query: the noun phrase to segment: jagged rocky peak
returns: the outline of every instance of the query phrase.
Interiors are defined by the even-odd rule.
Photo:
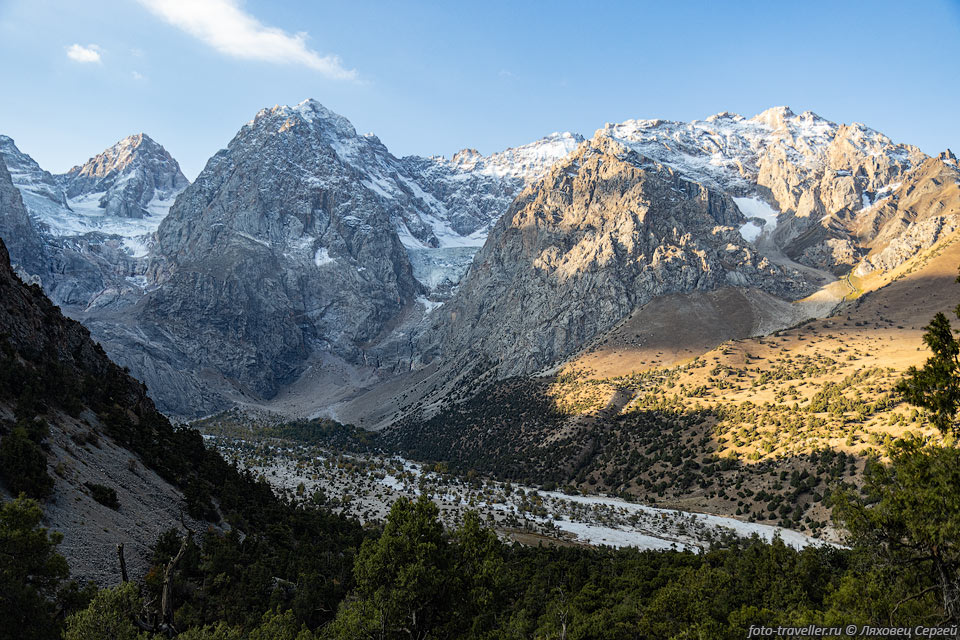
[[[379,218],[390,219],[379,199],[386,195],[384,187],[377,189],[392,161],[397,162],[375,137],[359,136],[350,122],[314,100],[306,100],[295,106],[278,106],[260,110],[254,118],[241,128],[225,149],[215,155],[160,228],[158,234],[161,253],[181,255],[192,248],[182,241],[181,224],[191,236],[210,236],[209,242],[226,241],[241,233],[277,248],[286,247],[289,253],[309,264],[315,262],[316,251],[326,247],[332,256],[349,253],[346,247],[328,245],[325,238],[332,220],[343,220],[351,235],[367,233],[366,224],[380,225]],[[225,191],[225,184],[243,183],[253,191]],[[201,215],[206,223],[200,227],[193,226],[192,219]]]
[[[280,105],[260,110],[238,133],[235,140],[264,135],[281,135],[296,128],[303,135],[308,135],[331,147],[344,163],[354,164],[372,161],[372,155],[389,153],[375,135],[359,135],[350,120],[332,111],[314,99],[307,99],[294,106]]]
[[[314,99],[307,99],[293,106],[282,105],[261,109],[247,126],[255,126],[265,120],[296,118],[306,122],[325,122],[329,127],[330,131],[335,133],[342,137],[349,138],[358,137],[355,129],[350,121],[343,116],[332,111]]]
[[[70,200],[82,200],[79,208],[87,208],[91,201],[96,201],[96,208],[103,209],[106,215],[127,218],[141,218],[152,214],[165,213],[173,198],[189,184],[176,161],[165,148],[142,132],[125,138],[82,164],[57,177]]]
[[[12,138],[0,134],[0,153],[13,182],[21,191],[25,191],[61,206],[67,206],[66,196],[56,179],[51,173],[42,169],[34,159],[19,149]]]
[[[443,306],[421,344],[425,362],[436,354],[445,363],[478,360],[497,364],[499,376],[529,374],[570,354],[598,333],[608,329],[638,307],[664,294],[708,290],[727,285],[754,287],[789,299],[809,294],[814,287],[800,272],[770,262],[736,230],[745,221],[730,195],[686,178],[670,166],[636,155],[622,156],[623,146],[601,136],[585,144],[551,168],[544,177],[522,193],[496,225],[454,297]]]
[[[596,137],[606,137],[618,141],[639,154],[670,165],[694,179],[712,181],[717,187],[748,189],[762,180],[765,166],[781,160],[806,173],[821,173],[827,168],[831,145],[846,145],[864,155],[885,155],[907,167],[918,165],[926,156],[915,147],[893,143],[888,137],[859,123],[840,126],[808,110],[798,115],[788,107],[774,107],[750,118],[727,112],[687,123],[663,120],[629,120],[616,124],[609,124],[596,132]]]
[[[908,172],[920,166],[927,157],[916,147],[892,142],[887,136],[862,124],[836,124],[808,110],[798,115],[787,107],[774,107],[750,118],[727,112],[689,123],[660,120],[634,120],[608,125],[596,132],[594,140],[605,139],[619,146],[621,155],[632,153],[669,166],[686,177],[739,197],[759,198],[772,205],[786,223],[777,229],[781,245],[790,257],[802,263],[839,273],[850,268],[864,253],[864,239],[847,223],[876,201],[877,196],[892,191]]]
[[[472,170],[483,157],[481,153],[476,148],[465,148],[456,152],[451,159],[451,163],[467,170]]]
[[[573,150],[583,138],[571,133],[556,133],[530,144],[485,156],[474,149],[464,149],[452,158],[410,156],[398,159],[372,134],[358,135],[350,121],[313,100],[306,100],[295,106],[278,106],[262,110],[241,131],[232,144],[270,145],[268,140],[278,136],[290,135],[325,149],[324,153],[337,161],[318,168],[312,179],[322,182],[345,170],[387,209],[404,244],[413,249],[425,249],[479,246],[492,223],[504,212],[516,194],[528,184],[543,175],[549,166]],[[298,167],[286,167],[287,171],[299,172]]]
[[[393,211],[406,205],[399,185],[385,182],[395,160],[373,137],[357,136],[351,124],[312,100],[296,106],[264,109],[209,161],[194,183],[181,194],[158,229],[147,273],[149,288],[136,310],[135,329],[106,336],[107,349],[155,389],[159,404],[175,413],[195,413],[198,400],[222,408],[222,388],[206,389],[205,384],[219,375],[244,393],[267,398],[302,373],[309,358],[319,352],[355,363],[364,363],[368,351],[422,294],[394,225]],[[160,356],[142,363],[143,349]]]
[[[796,115],[789,106],[774,106],[754,116],[751,120],[763,123],[772,130],[775,130],[788,128],[789,123],[796,118]],[[816,118],[816,114],[808,111],[804,113]]]

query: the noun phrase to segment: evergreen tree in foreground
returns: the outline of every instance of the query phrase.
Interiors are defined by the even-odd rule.
[[[916,406],[928,409],[933,423],[943,434],[955,437],[960,434],[960,426],[955,419],[960,403],[960,345],[946,316],[938,312],[926,329],[924,341],[933,353],[922,368],[910,367],[904,379],[897,385],[897,389],[907,401]],[[953,312],[960,319],[960,304]],[[956,280],[960,283],[960,275]]]
[[[4,503],[0,509],[0,622],[0,640],[26,640],[56,638],[55,606],[54,601],[69,573],[67,561],[55,551],[63,536],[59,533],[50,533],[41,527],[42,511],[36,502],[22,495],[15,500]]]
[[[932,445],[916,438],[896,441],[888,450],[889,465],[870,459],[865,470],[864,486],[859,495],[850,490],[839,491],[835,497],[834,516],[846,529],[863,568],[856,577],[848,576],[837,597],[862,613],[865,620],[878,624],[939,624],[960,622],[960,451],[952,443],[960,431],[956,418],[960,401],[960,345],[946,316],[939,312],[925,329],[924,341],[932,353],[922,368],[911,367],[897,386],[897,391],[911,404],[928,410],[932,422],[947,438],[947,446]],[[960,318],[960,305],[954,312]]]

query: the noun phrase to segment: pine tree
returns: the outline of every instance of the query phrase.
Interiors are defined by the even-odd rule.
[[[960,427],[955,420],[960,402],[960,344],[954,334],[947,317],[942,313],[937,313],[925,330],[924,341],[933,353],[922,368],[911,367],[896,388],[910,404],[927,409],[930,413],[932,422],[942,433],[952,435],[955,439],[960,433]],[[953,313],[960,319],[960,304]]]
[[[0,509],[0,621],[0,640],[18,640],[45,639],[57,636],[54,615],[55,606],[54,601],[62,582],[70,574],[65,558],[56,552],[56,546],[62,541],[62,533],[49,533],[41,526],[42,511],[36,502],[22,495],[15,500],[4,503]]]

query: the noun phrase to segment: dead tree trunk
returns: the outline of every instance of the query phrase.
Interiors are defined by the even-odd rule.
[[[116,546],[119,562],[121,573],[122,583],[126,583],[129,581],[125,562],[124,551],[124,544],[119,542]]]
[[[170,638],[177,633],[173,623],[172,582],[174,571],[185,552],[190,538],[189,532],[183,539],[180,549],[167,565],[164,574],[161,603],[161,619],[160,630],[166,633]]]

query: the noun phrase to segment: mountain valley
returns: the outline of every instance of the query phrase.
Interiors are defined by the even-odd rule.
[[[778,106],[749,119],[728,112],[690,123],[638,119],[602,128],[590,139],[563,132],[488,157],[468,148],[450,158],[394,157],[373,134],[358,135],[348,120],[309,100],[293,107],[264,108],[189,184],[168,152],[143,133],[130,137],[63,175],[49,175],[5,137],[0,148],[11,175],[0,225],[20,277],[39,284],[68,314],[84,323],[109,354],[143,381],[162,410],[183,420],[214,413],[202,429],[230,430],[235,409],[266,422],[334,419],[366,429],[382,451],[497,479],[734,517],[832,537],[827,490],[832,482],[856,481],[880,446],[909,432],[935,435],[922,413],[905,412],[892,387],[908,367],[922,363],[921,329],[933,314],[949,308],[960,194],[960,170],[951,152],[932,158],[859,124],[843,125]]]
[[[373,134],[358,135],[348,120],[311,101],[261,110],[190,184],[171,155],[145,134],[132,135],[63,175],[48,174],[6,138],[0,138],[0,472],[4,532],[35,521],[48,548],[59,547],[73,581],[35,603],[50,624],[69,633],[122,611],[116,625],[166,637],[358,637],[352,625],[387,624],[365,608],[382,593],[383,559],[430,567],[444,587],[418,601],[449,610],[438,618],[503,632],[502,624],[551,629],[567,596],[539,584],[554,581],[607,600],[589,616],[607,617],[620,590],[600,574],[625,562],[645,637],[683,637],[657,603],[698,575],[740,580],[767,562],[792,567],[763,575],[787,585],[821,621],[861,609],[843,599],[844,585],[868,582],[876,547],[852,515],[885,478],[880,468],[953,469],[954,435],[904,394],[904,381],[926,362],[936,315],[951,312],[960,294],[960,165],[949,150],[933,158],[859,124],[841,125],[779,107],[750,118],[724,113],[691,123],[639,120],[601,127],[591,139],[564,132],[487,157],[469,148],[450,158],[394,157]],[[742,638],[759,594],[753,582],[704,623]],[[912,462],[918,442],[947,462]],[[666,571],[664,583],[650,592],[649,571]],[[917,611],[948,609],[932,596]],[[403,551],[409,540],[429,540],[423,550]],[[578,578],[547,576],[564,565]]]

